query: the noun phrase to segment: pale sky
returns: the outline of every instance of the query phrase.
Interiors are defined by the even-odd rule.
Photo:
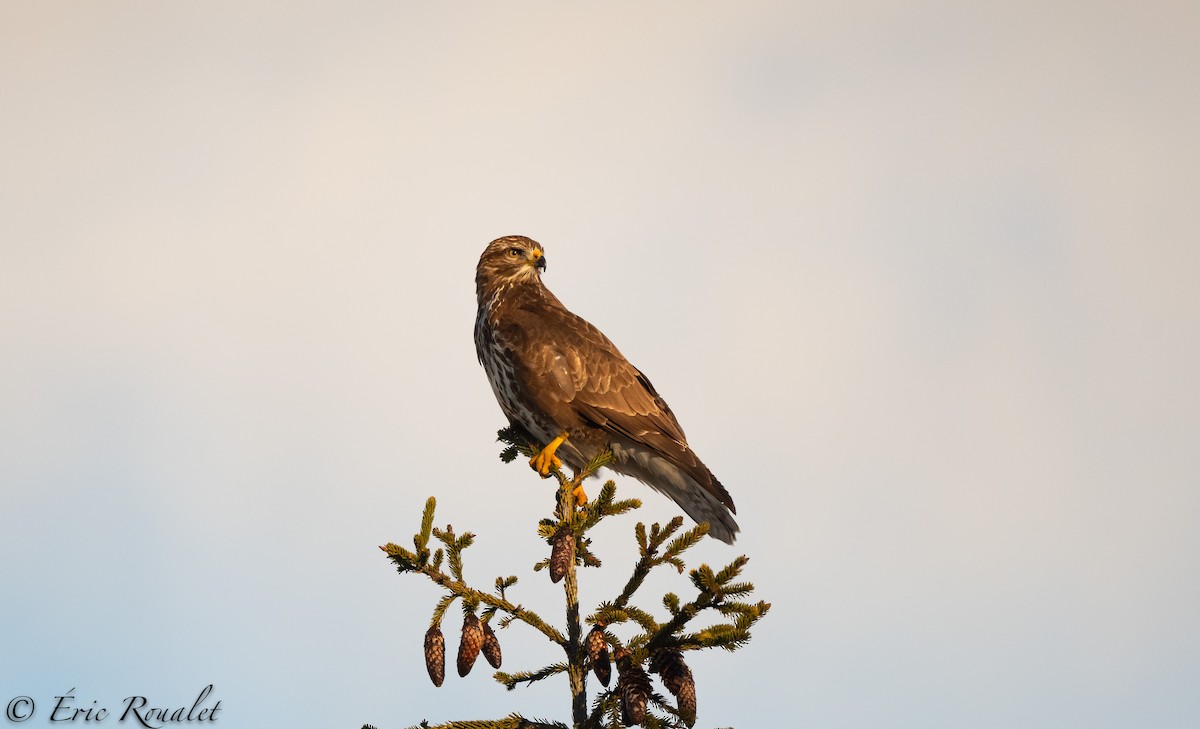
[[[483,666],[434,690],[425,674],[420,645],[438,590],[392,570],[375,545],[410,540],[426,496],[439,497],[438,521],[479,534],[465,569],[481,585],[516,572],[514,599],[560,621],[561,593],[528,568],[545,554],[533,531],[552,495],[524,466],[500,464],[493,434],[504,422],[473,352],[474,264],[489,239],[520,232],[546,246],[548,286],[570,307],[602,328],[668,399],[697,451],[733,494],[743,532],[734,548],[706,541],[691,558],[720,566],[744,552],[759,597],[775,605],[744,651],[694,656],[701,726],[848,728],[1188,728],[1200,725],[1200,395],[1200,206],[1200,12],[1193,3],[863,2],[796,3],[5,3],[0,6],[0,537],[0,703],[25,694],[39,706],[30,726],[46,726],[55,696],[75,687],[76,706],[118,706],[132,694],[179,706],[213,683],[224,727],[406,727],[423,720],[570,716],[564,681],[506,692]],[[616,596],[634,559],[631,516],[595,533],[605,569],[582,575],[585,604]],[[517,625],[499,633],[509,672],[559,659],[542,637]],[[638,519],[666,522],[677,509],[636,482],[618,479],[621,494],[645,499]],[[645,588],[644,608],[668,589],[686,593],[686,577],[665,575]]]

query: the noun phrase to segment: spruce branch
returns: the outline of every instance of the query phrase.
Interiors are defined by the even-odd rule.
[[[408,729],[570,729],[565,725],[558,722],[551,722],[543,720],[528,720],[516,713],[500,720],[484,721],[456,721],[443,724],[430,724],[425,721]]]
[[[449,592],[442,598],[447,608],[454,597],[464,599],[464,605],[474,608],[482,604],[504,613],[509,620],[503,626],[514,620],[520,620],[542,633],[551,641],[560,645],[565,644],[566,638],[537,614],[513,603],[503,596],[503,589],[498,596],[471,587],[463,580],[462,563],[462,551],[474,542],[474,535],[468,532],[460,536],[455,534],[451,525],[441,529],[431,527],[430,534],[443,544],[451,574],[447,575],[441,568],[440,549],[433,560],[421,560],[417,554],[392,542],[381,547],[402,574],[412,572],[421,573]],[[434,499],[426,501],[426,509],[422,516],[422,523],[429,522],[432,526]],[[435,624],[439,623],[445,611],[440,602],[435,612]],[[505,589],[515,583],[515,578],[508,578],[513,581],[505,585]]]
[[[430,539],[433,524],[436,501],[435,497],[431,496],[427,499],[423,512],[422,520],[419,534],[417,536],[416,545],[418,550],[426,548]]]
[[[566,643],[562,644],[567,656],[567,670],[569,687],[572,698],[572,720],[576,727],[586,719],[586,697],[584,679],[585,650],[582,643],[582,634],[576,565],[582,533],[582,523],[575,513],[575,490],[589,474],[586,467],[570,481],[566,481],[559,475],[560,485],[557,512],[561,519],[558,532],[569,536],[570,555],[564,570],[563,581],[568,634]],[[555,557],[552,551],[551,570],[555,568]],[[593,459],[593,463],[598,463],[599,459]]]
[[[448,593],[441,598],[437,604],[431,618],[430,625],[432,627],[440,626],[446,612],[453,601],[460,596],[453,593]]]
[[[639,521],[635,528],[635,537],[639,544],[641,555],[629,580],[619,596],[610,604],[618,609],[626,605],[641,586],[651,570],[662,564],[670,564],[682,572],[683,563],[679,556],[698,543],[708,530],[707,523],[699,524],[672,541],[663,555],[658,555],[657,551],[663,542],[673,534],[682,524],[682,517],[677,517],[663,527],[656,523],[651,528],[648,535],[645,525]]]
[[[504,685],[508,690],[512,690],[519,684],[523,683],[530,684],[567,671],[569,665],[560,662],[552,664],[532,672],[520,672],[513,674],[497,671],[494,675],[495,680]]]
[[[451,605],[458,599],[465,618],[458,654],[458,673],[465,676],[479,654],[499,669],[501,653],[492,625],[504,630],[516,621],[528,625],[563,650],[563,659],[537,668],[513,672],[496,671],[492,677],[509,690],[566,674],[571,700],[571,726],[575,729],[613,729],[634,722],[648,729],[692,727],[696,718],[696,686],[691,669],[682,661],[686,652],[710,648],[735,650],[750,641],[752,627],[770,610],[770,603],[745,599],[755,587],[740,576],[749,561],[741,555],[718,571],[703,563],[688,573],[683,556],[709,532],[707,523],[685,528],[682,516],[661,524],[637,523],[633,531],[640,553],[619,595],[598,605],[582,620],[577,569],[581,566],[602,566],[589,532],[607,517],[623,515],[642,506],[638,499],[618,500],[615,483],[606,480],[590,503],[576,504],[577,488],[614,457],[605,450],[569,477],[559,467],[549,470],[557,485],[552,515],[539,521],[536,532],[546,543],[549,555],[532,566],[535,572],[546,568],[563,589],[565,625],[559,629],[508,596],[518,581],[517,576],[497,577],[487,590],[474,587],[464,575],[464,552],[476,542],[475,533],[434,528],[436,499],[427,498],[410,548],[390,543],[381,548],[399,572],[423,574],[443,591],[434,607],[426,637],[426,666],[436,686],[444,675],[445,639],[440,628]],[[662,617],[634,602],[651,572],[661,565],[671,565],[673,573],[686,573],[695,594],[688,600],[671,591],[650,604],[661,603]],[[502,719],[418,725],[440,729],[561,729],[567,725],[510,715]],[[532,458],[541,447],[520,429],[507,428],[498,433],[501,461],[510,462],[522,454]],[[607,687],[613,661],[619,675],[612,686],[598,691],[589,705],[585,679],[590,670]],[[648,673],[655,673],[672,696],[654,692]],[[584,638],[584,624],[594,626]]]

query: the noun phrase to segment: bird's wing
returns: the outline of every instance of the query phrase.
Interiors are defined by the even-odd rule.
[[[555,420],[562,427],[569,427],[581,421],[646,448],[675,465],[732,512],[736,509],[727,491],[688,446],[684,432],[668,405],[658,394],[649,380],[621,354],[609,339],[593,325],[569,311],[545,289],[541,297],[524,300],[507,311],[502,324],[503,336],[518,359],[518,376],[532,405]]]
[[[519,348],[528,392],[540,409],[551,414],[566,405],[594,425],[650,447],[689,471],[700,465],[698,459],[690,452],[684,432],[670,408],[658,394],[649,379],[628,361],[605,335],[587,321],[569,311],[554,299],[525,305],[511,314],[510,325],[521,330],[518,336],[523,342]]]

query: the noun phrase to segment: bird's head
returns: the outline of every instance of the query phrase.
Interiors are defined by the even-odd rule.
[[[546,269],[546,261],[542,245],[524,236],[506,236],[492,241],[482,254],[477,267],[476,281],[477,285],[477,294],[481,302],[499,290],[524,283],[540,283],[540,272]]]

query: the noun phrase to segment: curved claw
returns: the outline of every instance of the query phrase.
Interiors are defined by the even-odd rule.
[[[563,464],[559,458],[543,450],[529,460],[530,466],[544,478],[548,477],[552,468],[561,468]]]
[[[548,477],[553,468],[561,469],[563,464],[561,460],[555,456],[555,452],[560,445],[567,439],[568,434],[564,433],[556,438],[541,451],[530,459],[529,464],[535,470],[544,478]]]
[[[581,507],[587,504],[588,498],[581,483],[574,488],[573,494],[576,506]]]

